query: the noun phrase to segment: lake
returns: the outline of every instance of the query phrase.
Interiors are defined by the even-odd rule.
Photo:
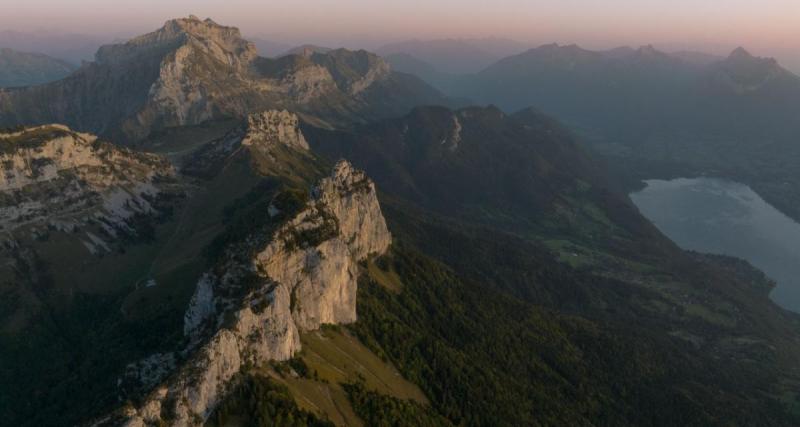
[[[730,255],[747,260],[777,282],[777,286],[769,296],[782,307],[800,313],[800,225],[771,206],[746,185],[719,179],[707,178],[680,179],[670,180],[648,180],[646,188],[629,196],[644,215],[648,218],[666,235],[683,248],[701,252]]]

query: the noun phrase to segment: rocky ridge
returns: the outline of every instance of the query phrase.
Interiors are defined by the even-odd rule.
[[[41,227],[73,233],[95,225],[106,236],[113,238],[120,234],[136,232],[128,222],[135,216],[155,214],[157,209],[152,203],[162,192],[164,182],[170,180],[174,173],[172,167],[163,159],[154,155],[130,151],[98,140],[97,136],[73,131],[62,125],[45,125],[0,133],[0,229],[11,232],[26,226]],[[90,252],[100,251],[107,246],[103,239],[88,231],[83,240]]]
[[[309,146],[299,128],[299,119],[296,115],[285,110],[270,110],[261,113],[249,115],[247,120],[246,133],[241,143],[246,146],[255,146],[262,142],[268,146],[273,145],[280,141],[281,144],[293,149],[308,150]]]
[[[163,421],[176,426],[201,425],[223,397],[231,379],[243,366],[260,364],[272,360],[287,360],[300,349],[299,332],[317,329],[323,324],[344,324],[356,321],[357,263],[372,254],[383,254],[392,241],[380,209],[372,181],[345,161],[339,161],[330,176],[320,181],[306,206],[276,230],[268,241],[262,244],[263,237],[255,236],[242,244],[228,250],[222,265],[208,272],[200,279],[186,314],[184,331],[191,343],[186,351],[194,354],[178,371],[154,390],[139,407],[124,410],[122,424],[129,426],[142,426]],[[281,213],[281,207],[272,205],[264,215],[277,218]],[[99,425],[109,425],[120,422],[118,418],[102,420]],[[170,355],[155,355],[153,360],[172,361]]]
[[[236,152],[243,149],[248,151],[252,156],[260,159],[265,165],[260,168],[260,172],[269,175],[285,168],[276,158],[287,151],[295,154],[309,152],[309,145],[299,128],[300,120],[296,114],[283,110],[269,110],[258,113],[250,114],[242,125],[230,131],[222,137],[200,147],[183,163],[182,172],[188,175],[203,177],[214,176],[229,158]]]

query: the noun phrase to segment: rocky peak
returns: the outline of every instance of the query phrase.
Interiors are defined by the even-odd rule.
[[[740,46],[732,52],[726,59],[718,63],[715,68],[714,80],[720,84],[736,93],[741,94],[755,92],[776,79],[790,75],[790,73],[781,67],[776,59],[756,57]]]
[[[204,50],[219,58],[226,58],[235,59],[237,63],[246,64],[256,57],[255,45],[243,39],[238,28],[219,25],[210,19],[202,20],[192,15],[187,18],[181,18],[169,20],[159,29],[153,32],[133,38],[126,43],[103,46],[97,52],[96,57],[97,63],[115,63],[129,61],[140,55],[154,54],[161,55],[187,44],[191,44]]]
[[[267,145],[282,144],[294,149],[303,150],[308,150],[309,147],[299,127],[299,119],[297,115],[286,110],[269,110],[261,113],[251,114],[247,117],[246,132],[241,144],[246,146],[259,145]]]
[[[241,248],[231,246],[222,266],[201,276],[185,317],[185,332],[192,343],[186,354],[194,353],[167,382],[156,385],[160,378],[150,379],[153,391],[139,407],[101,421],[99,425],[145,426],[162,422],[162,413],[171,413],[173,425],[201,425],[221,400],[230,381],[245,364],[257,365],[273,360],[287,360],[300,350],[299,331],[317,329],[324,324],[350,323],[356,321],[356,301],[358,262],[370,255],[385,253],[391,241],[376,195],[374,185],[363,172],[355,170],[349,163],[342,161],[336,165],[331,175],[320,182],[307,206],[276,230],[270,239],[247,239],[267,242],[248,259],[243,260]],[[154,355],[141,363],[152,371],[153,360],[175,360],[169,355]],[[259,284],[244,293],[230,291],[254,282]],[[272,216],[281,208],[276,206],[263,214]],[[138,365],[131,365],[134,373]]]
[[[183,170],[185,174],[203,177],[213,176],[230,156],[244,149],[260,163],[256,168],[262,173],[270,175],[278,170],[287,167],[276,159],[287,151],[297,153],[305,153],[309,152],[309,146],[299,127],[299,116],[286,110],[268,110],[260,113],[250,114],[241,126],[232,130],[222,137],[207,144],[196,151],[183,165]]]
[[[238,29],[220,25],[209,19],[192,17],[168,20],[162,28],[120,44],[104,46],[98,50],[96,62],[85,64],[68,78],[44,85],[14,90],[0,90],[0,125],[66,123],[74,127],[108,136],[121,143],[143,140],[155,130],[197,124],[221,118],[246,118],[248,114],[270,108],[287,108],[313,115],[330,125],[360,122],[367,118],[398,114],[414,105],[440,103],[441,95],[413,78],[393,78],[389,64],[376,55],[363,51],[336,50],[332,52],[285,56],[277,59],[257,57],[254,45],[242,38]],[[388,92],[366,90],[377,86]],[[386,103],[386,96],[391,96],[394,102]]]

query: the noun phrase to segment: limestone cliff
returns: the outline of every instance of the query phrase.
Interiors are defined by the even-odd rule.
[[[288,359],[300,349],[299,331],[318,329],[323,324],[341,324],[354,322],[356,318],[357,263],[372,254],[383,254],[392,242],[376,197],[374,185],[363,172],[354,170],[348,162],[340,161],[330,176],[319,182],[306,206],[282,225],[262,244],[257,244],[253,251],[243,251],[242,246],[230,247],[222,265],[208,272],[199,280],[196,291],[186,312],[184,333],[190,338],[189,360],[152,392],[138,408],[127,408],[122,416],[123,420],[109,418],[100,423],[112,424],[118,422],[128,426],[141,426],[163,422],[177,426],[200,425],[222,399],[233,376],[245,365]],[[271,206],[263,215],[276,216],[279,208]],[[260,237],[254,236],[251,241],[260,242]]]

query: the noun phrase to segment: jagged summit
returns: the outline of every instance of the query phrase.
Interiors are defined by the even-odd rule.
[[[96,62],[86,64],[68,78],[45,85],[10,91],[0,91],[0,125],[37,124],[63,122],[78,130],[101,134],[116,141],[140,141],[158,129],[196,124],[231,117],[244,118],[250,113],[273,108],[285,108],[310,114],[330,126],[361,122],[367,118],[397,115],[416,105],[446,103],[443,96],[414,77],[394,75],[385,61],[370,52],[340,49],[324,52],[317,49],[275,59],[259,57],[254,44],[242,38],[239,29],[192,16],[167,21],[160,29],[134,38],[124,43],[104,46],[97,51]]]
[[[257,56],[255,44],[243,39],[238,28],[220,25],[210,19],[202,20],[192,15],[190,17],[169,20],[159,29],[150,33],[136,37],[122,44],[105,45],[100,48],[96,54],[96,62],[101,63],[118,63],[132,60],[138,55],[163,55],[187,45],[200,49],[218,59],[230,61],[233,65],[244,66]]]

